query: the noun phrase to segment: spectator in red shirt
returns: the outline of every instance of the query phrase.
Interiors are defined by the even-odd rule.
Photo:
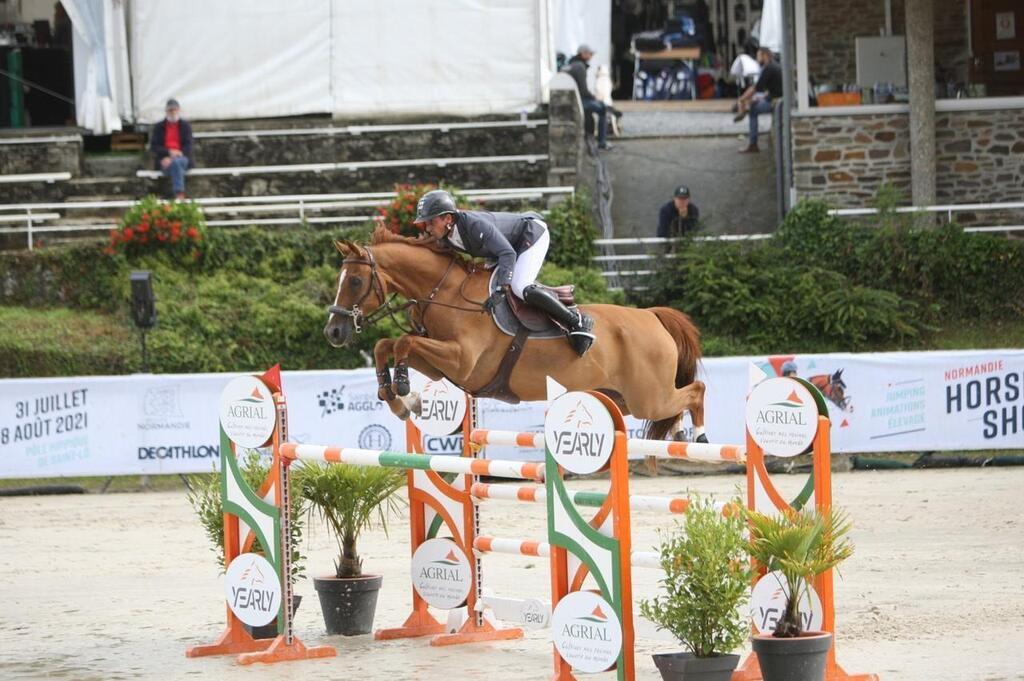
[[[192,155],[193,138],[190,124],[180,117],[180,106],[178,101],[172,98],[168,100],[165,109],[166,118],[155,125],[151,135],[150,148],[154,157],[155,167],[171,178],[174,197],[180,200],[185,198],[185,179],[186,171],[193,166]]]

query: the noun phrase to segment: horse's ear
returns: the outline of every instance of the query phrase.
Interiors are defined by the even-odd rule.
[[[838,379],[842,377],[843,369],[839,369],[835,374],[835,378]]]
[[[352,256],[361,257],[363,254],[361,247],[347,239],[334,240],[335,247],[343,257],[347,257]]]

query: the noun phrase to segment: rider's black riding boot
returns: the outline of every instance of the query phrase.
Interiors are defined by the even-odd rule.
[[[529,305],[545,312],[569,330],[569,342],[579,356],[583,356],[589,349],[595,338],[592,332],[593,321],[576,310],[571,310],[561,303],[553,293],[537,285],[531,285],[524,288],[524,301]]]

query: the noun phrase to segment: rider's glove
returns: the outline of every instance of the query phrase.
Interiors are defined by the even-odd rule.
[[[494,291],[489,298],[485,301],[483,306],[485,311],[489,312],[493,312],[506,296],[507,286],[503,285]]]

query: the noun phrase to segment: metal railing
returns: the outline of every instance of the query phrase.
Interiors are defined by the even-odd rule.
[[[928,213],[945,214],[948,222],[953,222],[954,213],[963,212],[986,212],[1019,211],[1024,210],[1024,201],[1016,202],[999,202],[956,204],[939,204],[927,206],[900,206],[890,210],[898,214]],[[828,214],[843,217],[854,217],[876,215],[884,211],[878,208],[842,208],[829,210]],[[991,225],[964,227],[965,232],[1011,232],[1024,230],[1024,225]]]
[[[632,284],[636,279],[654,274],[655,270],[648,268],[637,268],[644,263],[665,259],[672,259],[677,257],[676,253],[659,251],[655,252],[648,250],[642,253],[627,253],[615,252],[619,246],[631,249],[665,246],[682,241],[741,241],[762,240],[772,237],[768,232],[755,234],[728,234],[695,236],[688,239],[648,237],[597,239],[592,242],[603,253],[590,259],[599,265],[610,290],[627,290],[639,291],[646,290],[646,286]],[[620,268],[620,263],[628,263],[627,269]]]
[[[244,129],[220,131],[203,131],[194,133],[194,138],[199,139],[245,137],[253,137],[317,135],[333,135],[346,134],[356,136],[363,134],[385,132],[425,131],[434,130],[445,133],[452,130],[523,127],[529,129],[547,125],[548,119],[528,119],[497,121],[429,123],[415,124],[361,125],[274,129]]]
[[[51,172],[47,173],[37,173],[0,175],[0,183],[16,183],[39,182],[53,183],[57,181],[63,181],[70,180],[72,176],[70,172]]]
[[[433,158],[351,162],[228,167],[194,168],[187,171],[187,175],[192,176],[271,174],[305,172],[319,173],[336,170],[357,171],[363,169],[397,167],[432,166],[441,168],[451,165],[509,163],[524,162],[532,165],[549,159],[546,154],[534,155],[524,155]],[[135,174],[139,177],[154,179],[161,177],[163,172],[156,170],[140,170]]]
[[[354,208],[374,208],[385,205],[396,195],[395,191],[354,193],[266,196],[207,197],[193,200],[209,215],[225,215],[220,219],[206,220],[209,227],[224,227],[254,225],[270,226],[348,224],[365,222],[373,218],[372,212],[343,216],[319,216],[324,211]],[[4,215],[3,211],[19,211],[17,222],[25,223],[12,226],[0,226],[0,233],[26,233],[29,250],[34,249],[34,235],[49,233],[96,232],[108,231],[115,226],[113,221],[51,225],[37,225],[40,221],[60,219],[60,213],[39,213],[43,211],[61,210],[66,213],[85,210],[110,209],[127,209],[137,204],[132,200],[61,202],[0,205],[0,215]],[[548,186],[490,189],[470,189],[459,192],[467,198],[478,200],[539,200],[549,196],[570,195],[576,190],[571,186]],[[292,215],[278,217],[256,218],[237,217],[262,213],[284,213]]]

